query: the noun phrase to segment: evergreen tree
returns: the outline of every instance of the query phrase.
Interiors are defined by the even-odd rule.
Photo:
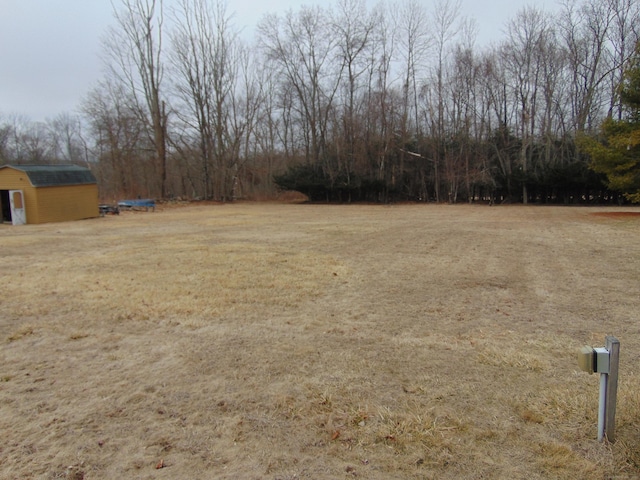
[[[635,54],[626,70],[623,82],[620,87],[620,97],[625,110],[625,117],[621,120],[605,119],[601,126],[600,136],[596,138],[591,137],[583,138],[581,142],[583,148],[591,157],[590,168],[599,173],[605,174],[607,179],[607,187],[612,190],[622,192],[629,201],[640,204],[640,43],[638,43]]]

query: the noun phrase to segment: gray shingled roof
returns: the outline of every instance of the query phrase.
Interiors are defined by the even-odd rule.
[[[73,165],[7,165],[0,168],[8,167],[25,172],[34,187],[64,186],[70,185],[95,184],[96,180],[91,171],[85,168]]]

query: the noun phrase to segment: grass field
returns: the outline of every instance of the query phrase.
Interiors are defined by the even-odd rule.
[[[614,479],[640,478],[640,220],[640,209],[498,206],[368,205],[340,206],[261,204],[181,206],[75,222],[15,227],[0,224],[0,433],[0,479],[283,479]],[[608,333],[621,339],[621,356],[615,444],[596,442],[598,377],[578,371],[575,352],[583,343],[601,347]]]

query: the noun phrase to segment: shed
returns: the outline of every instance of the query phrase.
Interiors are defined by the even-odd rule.
[[[97,181],[89,169],[73,165],[0,165],[0,203],[3,222],[9,222],[15,225],[27,223],[34,224],[75,220],[97,217],[99,214]]]

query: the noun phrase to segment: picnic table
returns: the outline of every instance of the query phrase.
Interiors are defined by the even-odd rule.
[[[100,216],[104,216],[107,214],[118,215],[119,213],[119,207],[115,205],[104,204],[100,204],[99,206],[99,210]]]

